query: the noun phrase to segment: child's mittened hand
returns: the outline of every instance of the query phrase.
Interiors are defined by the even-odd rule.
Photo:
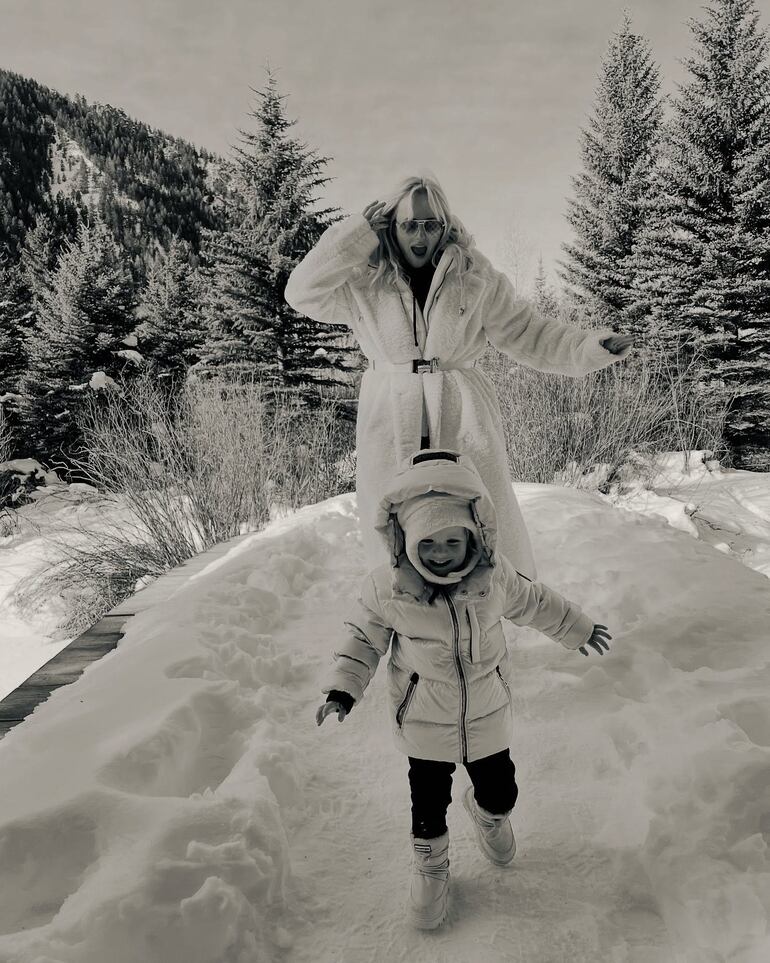
[[[320,706],[316,713],[316,719],[317,725],[321,725],[327,716],[336,711],[339,723],[343,721],[347,714],[346,710],[340,703],[333,701],[329,701]]]
[[[584,656],[588,656],[589,652],[587,651],[586,646],[590,646],[596,650],[602,656],[605,650],[609,652],[609,646],[608,642],[612,637],[607,630],[606,626],[599,624],[595,624],[592,635],[585,645],[581,646],[579,650]]]

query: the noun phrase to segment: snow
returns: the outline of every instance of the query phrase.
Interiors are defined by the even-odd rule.
[[[663,517],[674,527],[701,539],[770,578],[770,474],[722,468],[709,451],[669,452],[658,457],[654,476],[644,485],[634,478],[622,482],[607,496],[609,501],[618,507],[646,515]]]
[[[47,568],[56,549],[56,540],[64,538],[70,541],[77,536],[78,527],[91,531],[104,523],[105,515],[115,519],[115,503],[107,503],[94,487],[85,483],[64,484],[53,470],[47,471],[33,459],[17,459],[0,467],[14,466],[22,473],[36,473],[46,484],[27,493],[30,502],[17,509],[0,514],[0,700],[51,658],[69,641],[56,629],[62,618],[64,604],[62,598],[51,598],[32,612],[21,612],[17,603],[17,592],[24,582],[38,570]]]
[[[0,741],[0,962],[10,963],[251,963],[255,961],[467,961],[757,963],[770,959],[767,919],[770,906],[770,721],[767,640],[770,606],[766,577],[652,514],[618,510],[597,494],[557,486],[521,485],[515,487],[536,547],[541,577],[611,628],[614,648],[603,658],[570,653],[529,629],[511,628],[516,726],[512,748],[522,795],[513,816],[520,850],[511,869],[494,868],[481,857],[458,799],[468,777],[458,770],[450,815],[452,898],[449,920],[436,934],[409,931],[402,912],[409,872],[409,811],[406,761],[390,744],[382,669],[363,702],[340,726],[333,718],[317,729],[318,684],[363,571],[354,495],[344,495],[276,520],[262,533],[246,536],[167,599],[132,619],[122,643]]]
[[[24,475],[30,474],[34,477],[42,478],[47,474],[43,467],[37,460],[29,458],[13,459],[0,463],[0,471],[8,471]]]
[[[124,349],[114,352],[117,356],[122,357],[126,360],[129,361],[138,366],[143,366],[145,359],[138,351],[130,349]]]
[[[100,370],[93,373],[88,384],[89,387],[94,390],[118,388],[116,382],[109,376],[105,372]]]
[[[33,459],[18,459],[3,466],[15,465],[23,472],[41,472],[48,484],[29,493],[32,502],[0,518],[5,523],[0,529],[0,699],[4,698],[69,642],[56,631],[62,616],[61,600],[52,599],[32,613],[22,613],[16,603],[16,593],[21,583],[46,564],[50,556],[51,545],[49,531],[60,527],[62,518],[72,519],[74,512],[82,516],[81,502],[90,486],[83,485],[65,486],[59,484],[55,472],[47,472]]]

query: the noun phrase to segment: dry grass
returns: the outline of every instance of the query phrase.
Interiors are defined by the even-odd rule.
[[[82,423],[87,454],[78,470],[113,506],[102,514],[104,520],[94,528],[75,526],[54,536],[54,558],[47,568],[21,587],[19,599],[22,606],[33,606],[53,593],[67,597],[68,616],[63,630],[69,634],[87,626],[136,589],[137,582],[156,576],[196,554],[245,531],[260,529],[279,508],[294,509],[354,488],[353,423],[339,417],[337,404],[324,402],[310,413],[287,395],[268,400],[258,384],[222,384],[214,381],[190,383],[171,400],[146,376],[106,398],[93,398]]]
[[[726,453],[722,437],[727,400],[702,393],[699,384],[699,358],[680,356],[672,360],[638,351],[631,354],[627,360],[581,378],[551,375],[513,364],[503,355],[491,349],[483,365],[497,388],[512,476],[520,481],[546,483],[556,480],[577,486],[596,484],[597,474],[607,485],[625,462],[632,458],[642,472],[654,473],[655,454],[667,451],[712,450],[718,458]],[[595,472],[596,466],[605,466],[602,473]]]

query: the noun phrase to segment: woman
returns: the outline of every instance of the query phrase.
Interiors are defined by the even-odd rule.
[[[357,494],[362,538],[370,566],[387,560],[373,528],[381,487],[418,448],[446,448],[459,450],[471,457],[492,497],[498,520],[498,548],[522,575],[536,579],[536,569],[529,540],[509,476],[500,411],[492,383],[476,364],[490,342],[514,360],[542,371],[579,376],[610,364],[630,351],[631,339],[605,330],[584,330],[539,315],[527,302],[517,299],[511,284],[472,244],[471,237],[451,211],[441,186],[430,177],[409,177],[388,200],[372,202],[364,211],[330,227],[293,271],[284,296],[294,309],[322,323],[348,323],[370,365],[361,382],[357,425]]]

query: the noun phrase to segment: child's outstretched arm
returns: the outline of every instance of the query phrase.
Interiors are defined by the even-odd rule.
[[[519,625],[530,625],[571,650],[579,650],[585,655],[589,654],[586,647],[590,646],[601,654],[610,648],[607,641],[611,638],[606,626],[596,624],[583,613],[580,607],[562,597],[559,593],[540,582],[534,582],[517,572],[504,556],[501,560],[506,576],[506,609],[503,616]]]
[[[380,659],[388,651],[393,631],[386,623],[383,617],[374,579],[370,574],[363,582],[357,608],[351,619],[345,622],[348,629],[347,637],[333,653],[334,664],[321,691],[332,696],[316,711],[316,722],[320,726],[326,717],[336,711],[341,722],[353,706],[360,701],[366,688],[373,677]]]

